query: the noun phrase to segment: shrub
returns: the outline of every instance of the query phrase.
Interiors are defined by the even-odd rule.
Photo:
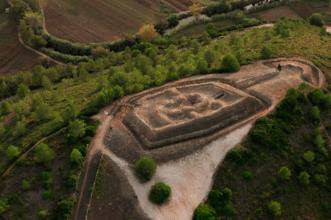
[[[253,179],[253,174],[249,171],[244,171],[242,174],[243,178],[247,181],[249,181]]]
[[[319,106],[313,106],[310,110],[309,114],[312,121],[315,122],[319,122],[320,120],[320,111],[318,107]]]
[[[42,198],[46,200],[50,200],[53,199],[54,195],[53,191],[51,190],[47,190],[42,193]]]
[[[148,156],[144,156],[135,163],[135,173],[138,178],[143,182],[146,182],[150,180],[155,173],[156,169],[157,166],[155,161],[150,157]]]
[[[19,148],[15,146],[11,145],[10,145],[7,150],[6,154],[8,159],[11,160],[19,156],[20,152]]]
[[[83,159],[83,157],[81,153],[78,149],[73,149],[70,155],[70,158],[71,162],[77,165],[80,165],[82,163]]]
[[[23,180],[21,185],[23,190],[29,190],[31,187],[31,185],[30,181],[29,181],[25,179]]]
[[[305,160],[306,161],[309,163],[312,163],[314,161],[315,157],[315,153],[311,151],[306,151],[303,156],[303,157]]]
[[[311,15],[309,19],[310,24],[313,25],[321,27],[324,25],[324,21],[322,15],[318,13],[315,13]]]
[[[229,188],[225,188],[221,191],[217,190],[213,190],[209,193],[208,198],[208,203],[219,213],[221,213],[228,216],[232,216],[235,212],[231,199],[232,199],[232,192]]]
[[[299,176],[299,180],[301,184],[306,186],[310,184],[310,176],[307,172],[303,171],[304,172],[300,172]]]
[[[8,200],[5,198],[0,198],[0,215],[7,211],[7,210],[10,206],[9,207]]]
[[[277,201],[273,201],[273,200],[269,202],[268,207],[269,212],[274,216],[281,216],[282,212],[281,204]]]
[[[55,152],[46,144],[39,144],[35,149],[35,160],[40,163],[46,163],[53,160],[55,157]]]
[[[201,204],[195,209],[194,214],[193,220],[215,220],[217,219],[216,212],[214,209],[207,204]]]
[[[236,57],[232,55],[228,55],[224,57],[222,61],[222,71],[227,72],[236,72],[240,70],[240,65]]]
[[[269,59],[274,57],[275,55],[274,51],[273,51],[270,47],[264,46],[261,51],[261,58],[264,59]]]
[[[74,140],[76,140],[84,136],[86,131],[86,126],[84,122],[84,121],[76,119],[72,122],[70,122],[68,129],[68,136]]]
[[[38,211],[37,216],[39,219],[46,219],[48,216],[48,212],[49,211],[42,209]]]
[[[66,220],[70,218],[70,216],[72,209],[74,206],[74,200],[71,198],[65,198],[67,199],[63,199],[58,202],[57,205],[55,212],[56,214],[55,219],[60,220]]]
[[[171,195],[171,187],[166,184],[162,182],[157,182],[159,183],[154,184],[151,189],[149,194],[149,198],[151,202],[159,205],[162,204],[168,200]]]
[[[23,98],[27,96],[30,92],[30,90],[26,85],[22,84],[20,84],[17,90],[17,95],[19,98]]]
[[[283,180],[288,180],[290,179],[292,174],[291,175],[291,171],[288,167],[284,166],[282,167],[281,167],[278,173],[280,178]]]

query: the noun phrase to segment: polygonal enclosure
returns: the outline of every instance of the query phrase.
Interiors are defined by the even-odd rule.
[[[225,84],[216,79],[211,79],[202,83],[194,81],[184,82],[175,86],[169,87],[157,92],[138,97],[130,101],[129,105],[134,107],[127,111],[123,118],[123,122],[126,126],[140,142],[144,148],[151,149],[206,135],[220,129],[230,126],[235,123],[248,117],[263,109],[264,105],[262,101],[227,84]]]

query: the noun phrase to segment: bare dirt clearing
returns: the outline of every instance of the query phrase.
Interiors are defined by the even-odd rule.
[[[61,0],[46,0],[43,4],[47,30],[52,34],[60,38],[80,42],[100,42],[116,40],[125,36],[135,33],[143,24],[150,23],[155,23],[169,14],[169,12],[176,12],[186,10],[191,3],[191,0],[182,0],[178,1],[170,0],[113,0],[84,0],[80,1],[74,0],[67,1]]]
[[[130,202],[137,203],[149,218],[158,220],[169,219],[191,219],[194,208],[203,200],[209,191],[215,170],[226,154],[231,149],[243,139],[249,131],[253,122],[257,119],[269,113],[285,96],[289,88],[294,88],[304,82],[313,86],[323,86],[325,82],[323,74],[313,65],[309,62],[304,60],[294,58],[292,59],[278,59],[258,62],[254,64],[242,67],[241,71],[231,74],[213,74],[188,78],[171,83],[164,86],[126,97],[112,106],[114,114],[113,116],[103,116],[104,112],[99,114],[102,123],[91,146],[90,157],[94,156],[97,151],[92,149],[96,149],[102,152],[105,160],[110,160],[117,165],[112,169],[119,169],[131,185],[133,192],[124,198],[131,198]],[[156,148],[146,148],[139,139],[125,123],[121,125],[125,119],[127,113],[133,113],[138,118],[145,118],[136,113],[143,107],[138,100],[147,99],[156,94],[167,93],[171,88],[175,88],[179,91],[183,88],[183,84],[192,85],[200,89],[194,89],[194,93],[203,91],[203,85],[211,79],[215,81],[220,80],[226,85],[221,86],[224,90],[229,87],[239,91],[242,97],[254,97],[262,103],[265,108],[256,108],[249,106],[243,110],[238,106],[239,112],[235,112],[224,120],[215,119],[215,114],[209,119],[210,115],[200,115],[200,117],[186,118],[182,129],[175,130],[184,123],[176,118],[168,128],[173,134],[184,136],[186,129],[190,129],[195,120],[204,118],[206,122],[210,119],[215,124],[220,123],[228,118],[233,118],[238,120],[231,121],[223,127],[216,131],[210,131],[202,135],[198,131],[203,131],[210,126],[204,122],[202,127],[196,127],[195,136],[190,136],[190,139],[166,142]],[[142,184],[135,178],[131,169],[131,163],[144,154],[151,154],[159,163],[156,175],[148,184]],[[108,208],[124,201],[120,191],[107,198],[96,187],[89,208],[90,218],[108,219],[107,211],[95,204],[108,204]],[[172,187],[173,195],[168,203],[159,207],[153,205],[149,202],[147,197],[150,185],[158,181],[164,181]],[[97,176],[97,184],[110,184],[116,176],[105,176],[100,170]],[[160,139],[172,139],[156,129],[150,132]],[[227,110],[227,106],[218,106],[217,111],[222,113]],[[82,193],[91,188],[83,183]],[[226,93],[216,93],[222,97],[221,101],[226,98]],[[116,210],[114,216],[128,210]],[[209,100],[216,98],[211,90]],[[149,109],[152,115],[156,107]],[[139,136],[145,136],[145,132],[141,132]],[[145,122],[147,125],[151,125],[151,121]],[[256,110],[250,113],[247,109]],[[254,103],[251,99],[248,103]],[[112,187],[108,185],[102,188]],[[243,114],[246,110],[248,114]],[[232,97],[228,100],[233,101]]]

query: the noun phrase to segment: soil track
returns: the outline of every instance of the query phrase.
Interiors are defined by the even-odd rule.
[[[279,59],[258,62],[254,64],[242,67],[241,71],[233,74],[215,74],[193,77],[175,82],[159,88],[153,89],[126,98],[98,114],[97,118],[101,123],[96,135],[91,144],[87,163],[99,152],[103,153],[105,158],[115,163],[121,173],[125,175],[135,193],[132,197],[132,201],[137,201],[149,218],[158,220],[179,219],[185,220],[191,218],[194,209],[206,196],[210,188],[215,170],[226,154],[230,150],[246,136],[255,120],[271,112],[275,107],[285,96],[289,88],[297,87],[300,83],[305,82],[313,86],[324,86],[325,82],[323,74],[313,65],[309,62],[301,59],[295,58],[291,59]],[[136,147],[138,150],[137,155],[142,148],[138,146],[129,146],[135,137],[129,134],[125,136],[125,141],[119,146],[110,145],[105,139],[114,139],[121,128],[117,126],[116,120],[120,120],[129,108],[125,107],[128,100],[146,96],[146,94],[155,94],[155,90],[161,90],[168,87],[178,86],[178,82],[182,83],[191,80],[206,79],[215,77],[223,78],[228,84],[268,102],[268,108],[258,112],[245,120],[240,120],[234,124],[213,134],[187,141],[189,146],[194,145],[200,147],[190,150],[183,144],[176,144],[163,147],[159,149],[146,150],[139,154],[152,154],[159,164],[156,174],[148,184],[142,184],[137,181],[131,169],[131,159],[124,152],[131,155]],[[105,216],[100,208],[94,205],[93,199],[88,202],[91,195],[86,196],[86,192],[91,190],[95,173],[91,175],[85,175],[81,189],[81,193],[76,212],[75,219],[84,219],[89,216],[87,210],[83,213],[81,208],[92,207],[92,214],[96,208],[99,212],[88,219],[107,219],[111,216]],[[168,203],[160,207],[154,206],[149,202],[147,197],[151,184],[158,181],[165,181],[172,187],[173,195]],[[113,194],[112,198],[103,198],[105,204],[121,204],[121,198]],[[107,182],[111,184],[111,180],[117,176],[108,176]],[[120,113],[108,116],[104,111],[115,113]],[[120,147],[121,151],[117,151],[115,147]],[[278,64],[283,68],[277,70]],[[118,210],[115,212],[122,212],[127,210]],[[86,168],[89,169],[89,163]]]
[[[192,4],[190,0],[107,0],[84,0],[80,1],[74,0],[67,1],[63,0],[48,0],[42,3],[45,16],[46,24],[48,31],[54,36],[72,41],[88,43],[93,42],[101,42],[117,40],[131,34],[136,33],[140,26],[147,23],[154,23],[167,16],[168,12],[176,12],[186,10],[188,5]]]

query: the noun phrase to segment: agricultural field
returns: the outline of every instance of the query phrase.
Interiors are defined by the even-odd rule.
[[[14,73],[20,71],[29,69],[33,66],[42,62],[41,57],[33,52],[28,50],[21,45],[18,39],[17,26],[16,22],[9,20],[8,16],[5,12],[6,4],[0,5],[0,75]]]
[[[190,0],[143,0],[139,1],[135,0],[84,0],[80,1],[76,0],[46,0],[43,4],[47,30],[52,34],[60,38],[80,42],[100,42],[116,40],[136,33],[143,24],[154,24],[167,16],[171,13],[188,10],[188,6],[192,4]]]

